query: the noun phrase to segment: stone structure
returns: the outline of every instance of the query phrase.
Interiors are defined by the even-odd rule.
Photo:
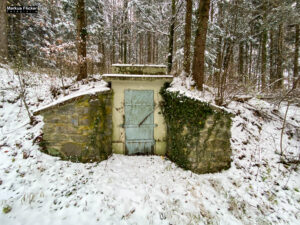
[[[59,156],[63,159],[69,159],[73,161],[88,162],[105,160],[112,152],[111,146],[112,124],[112,95],[110,91],[105,92],[101,92],[94,95],[85,95],[71,99],[35,112],[35,115],[39,114],[44,117],[43,142],[44,151],[50,155]]]
[[[36,112],[44,117],[44,132],[42,146],[46,153],[66,159],[83,162],[100,161],[107,159],[109,155],[113,153],[130,155],[137,154],[148,154],[165,155],[171,160],[184,169],[188,169],[196,173],[203,173],[216,172],[230,167],[231,157],[230,139],[231,115],[222,109],[204,102],[198,101],[179,94],[167,91],[168,84],[174,78],[170,75],[164,75],[166,68],[161,66],[147,67],[143,68],[139,65],[118,65],[111,67],[115,74],[106,74],[101,77],[110,84],[111,90],[103,92],[93,91],[93,95],[87,94],[61,101],[57,104],[53,104]],[[116,74],[120,72],[125,74]]]
[[[232,154],[230,146],[231,130],[231,114],[217,107],[207,103],[198,101],[176,93],[168,92],[166,88],[161,91],[163,98],[162,109],[167,125],[167,150],[166,154],[171,160],[184,169],[188,169],[196,173],[201,173],[217,172],[230,167]]]
[[[112,70],[116,73],[139,73],[137,74],[106,74],[102,76],[104,80],[111,83],[111,87],[113,94],[113,109],[112,113],[113,123],[112,148],[114,153],[123,154],[137,154],[141,153],[146,154],[150,154],[165,155],[166,149],[166,127],[162,113],[161,115],[160,105],[161,97],[159,93],[160,90],[166,82],[171,82],[174,76],[170,75],[156,75],[158,74],[165,73],[166,66],[149,66],[143,67],[139,65],[113,65]],[[147,72],[147,75],[139,75],[144,73]],[[145,106],[140,106],[141,104],[145,104]],[[148,104],[144,102],[148,100]],[[126,98],[129,103],[126,103]],[[144,70],[142,72],[137,70]]]

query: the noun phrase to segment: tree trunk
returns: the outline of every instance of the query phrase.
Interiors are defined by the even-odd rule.
[[[156,37],[156,48],[155,55],[156,61],[154,62],[158,63],[159,59],[159,43],[158,39],[159,41],[159,37],[160,36]]]
[[[250,47],[249,52],[250,50],[249,57],[249,64],[248,77],[250,81],[252,77],[252,60],[253,56],[252,58],[253,52],[253,44],[251,40],[250,45]]]
[[[118,63],[123,63],[123,58],[124,60],[123,56],[123,52],[124,54],[123,49],[123,32],[121,31],[119,31],[119,52],[118,59]]]
[[[2,0],[0,4],[0,62],[2,63],[6,63],[8,58],[8,47],[7,30],[7,17],[6,8],[7,2],[6,0]]]
[[[205,53],[206,37],[208,25],[209,14],[210,4],[210,0],[199,0],[198,20],[198,24],[196,34],[194,46],[194,54],[192,70],[192,75],[194,79],[199,90],[202,91],[203,89],[204,78],[205,60]]]
[[[143,64],[144,63],[143,60],[143,34],[140,33],[139,36],[139,64]]]
[[[215,2],[211,1],[210,10],[210,21],[213,22],[214,18],[214,3]]]
[[[249,52],[249,45],[246,41],[245,48],[245,60],[244,69],[245,83],[249,82],[248,81],[248,76],[247,72],[248,74],[249,59],[249,54],[248,56]]]
[[[147,32],[147,63],[150,64],[152,63],[152,39],[151,35],[152,36],[150,32]]]
[[[168,57],[168,73],[170,73],[172,69],[173,57],[173,49],[174,41],[175,23],[175,18],[176,8],[176,4],[175,0],[172,0],[172,9],[171,22],[169,36],[169,40]]]
[[[79,72],[77,77],[77,81],[87,78],[87,70],[86,51],[86,42],[87,32],[86,25],[85,6],[85,1],[83,0],[78,0],[77,3],[77,50],[78,60]]]
[[[152,63],[155,64],[156,64],[156,56],[155,58],[156,54],[157,46],[157,41],[156,34],[153,34],[152,39],[153,46],[152,57]]]
[[[217,56],[215,61],[215,65],[217,69],[217,70],[214,74],[213,82],[219,87],[220,83],[220,76],[221,74],[223,57],[222,54],[223,53],[222,48],[223,38],[221,34],[218,34],[217,37],[218,40],[216,48],[217,50]],[[224,28],[223,23],[223,8],[221,2],[219,2],[217,6],[218,6],[217,12],[218,11],[217,18],[217,22],[219,25],[221,30],[222,29]]]
[[[277,63],[276,61],[277,66],[276,77],[277,81],[275,87],[278,89],[282,88],[283,84],[283,26],[284,25],[280,24],[278,29],[277,46]]]
[[[127,61],[127,46],[128,32],[129,34],[128,27],[128,0],[124,0],[123,11],[124,9],[124,19],[123,21],[125,25],[124,26],[123,44],[123,52],[124,50],[123,57],[124,57],[123,61],[126,65]]]
[[[115,1],[113,1],[113,10],[112,14],[113,12],[112,19],[112,51],[111,60],[111,64],[115,63],[116,61],[115,54],[116,56],[116,45],[115,47],[116,43],[115,36],[116,36],[115,29]]]
[[[99,67],[99,73],[101,74],[105,73],[106,69],[106,58],[105,49],[105,45],[102,39],[101,39],[99,43],[98,44],[98,53],[102,55],[101,62],[100,60]]]
[[[265,29],[262,34],[261,41],[261,74],[261,87],[262,91],[265,91],[266,85],[266,79],[267,61],[267,32]]]
[[[239,79],[242,83],[244,76],[244,44],[245,43],[241,42],[239,44],[239,62],[238,71],[239,75]]]
[[[299,71],[299,62],[298,64],[299,56],[299,25],[298,23],[295,27],[295,48],[294,59],[294,63],[293,80],[293,86],[295,89],[297,84],[296,80],[298,79],[299,73],[298,75]]]
[[[191,30],[192,12],[192,4],[193,4],[192,0],[186,0],[186,8],[185,27],[185,32],[184,51],[184,56],[183,69],[186,74],[189,74],[190,72],[190,66],[191,58],[190,54],[191,36]]]
[[[274,59],[275,49],[274,34],[274,30],[272,29],[270,29],[270,54],[269,52],[270,58],[269,56],[270,60],[270,84],[272,84],[271,86],[272,90],[274,87],[274,83],[276,79],[274,65]]]
[[[49,9],[50,16],[51,20],[51,24],[53,27],[55,23],[56,13],[55,8],[56,4],[55,0],[50,0],[48,5]]]
[[[9,51],[8,56],[10,61],[16,62],[17,59],[18,61],[21,56],[23,47],[22,46],[22,26],[21,28],[22,22],[22,15],[21,13],[17,13],[12,16],[7,17],[8,21],[8,26],[9,32],[7,32],[7,40],[9,47]],[[11,1],[11,4],[17,5],[21,5],[19,1],[15,0],[16,1]],[[2,14],[2,12],[0,16],[1,18]],[[1,24],[1,19],[0,22]]]
[[[266,88],[266,79],[267,61],[267,42],[268,34],[266,28],[263,27],[262,33],[261,36],[261,91],[264,92]],[[262,1],[261,9],[263,13],[263,14],[262,18],[263,22],[262,26],[265,26],[267,23],[267,10],[268,8],[267,3],[266,1]]]

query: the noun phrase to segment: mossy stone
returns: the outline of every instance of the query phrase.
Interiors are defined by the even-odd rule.
[[[212,106],[207,103],[191,99],[178,93],[171,92],[167,91],[168,85],[167,83],[161,90],[160,94],[162,95],[163,99],[161,103],[161,109],[167,125],[167,156],[174,162],[184,169],[189,169],[194,172],[199,173],[216,172],[223,169],[227,169],[230,164],[231,149],[230,148],[230,139],[231,135],[230,131],[231,121],[230,114],[218,108]]]
[[[90,96],[90,95],[80,97],[71,101],[42,112],[41,113],[44,117],[44,140],[46,144],[44,147],[49,155],[59,156],[63,159],[68,159],[73,161],[88,162],[105,160],[112,152],[111,140],[112,130],[112,102],[111,91]]]

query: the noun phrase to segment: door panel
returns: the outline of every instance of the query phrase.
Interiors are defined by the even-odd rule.
[[[125,90],[125,122],[126,146],[126,150],[128,154],[136,154],[140,153],[145,154],[149,154],[153,153],[154,141],[154,95],[153,91],[147,90]]]
[[[153,126],[145,126],[141,127],[130,127],[126,128],[126,139],[129,140],[152,140],[153,138]]]
[[[132,125],[139,125],[142,121],[143,123],[141,124],[153,124],[153,113],[152,115],[148,115],[153,111],[153,106],[147,105],[125,105],[125,124]],[[145,117],[147,117],[146,120],[145,119],[144,121]]]

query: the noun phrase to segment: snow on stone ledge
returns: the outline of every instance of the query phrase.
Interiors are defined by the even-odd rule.
[[[96,93],[108,91],[111,89],[105,86],[108,84],[104,81],[101,81],[96,83],[91,86],[86,85],[82,85],[78,91],[73,92],[70,94],[66,96],[60,98],[47,105],[40,108],[35,111],[34,110],[34,115],[38,114],[40,112],[52,107],[63,103],[72,99],[87,95],[95,95]]]
[[[168,91],[173,92],[180,92],[178,93],[189,98],[210,104],[213,108],[220,109],[229,113],[231,112],[226,108],[215,104],[214,95],[210,92],[212,92],[211,87],[204,85],[204,89],[202,92],[197,90],[198,89],[192,89],[191,87],[193,83],[193,82],[190,77],[184,79],[180,76],[178,77],[174,77],[173,81],[168,89]],[[209,90],[211,91],[206,91]]]

